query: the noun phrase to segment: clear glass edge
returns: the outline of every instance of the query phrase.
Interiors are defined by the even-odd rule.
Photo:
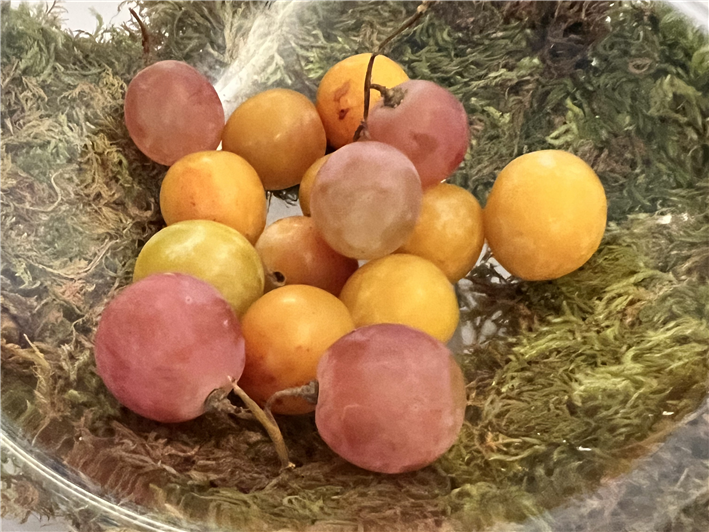
[[[112,501],[98,493],[102,490],[97,486],[92,486],[80,477],[77,473],[61,464],[25,439],[11,421],[3,415],[0,418],[0,447],[4,460],[10,460],[18,467],[22,474],[32,478],[41,478],[46,487],[56,493],[58,506],[84,507],[96,513],[99,520],[106,528],[120,526],[139,527],[140,532],[220,532],[213,528],[206,529],[204,524],[183,522],[179,524],[166,522],[165,516],[156,516],[134,505]],[[697,26],[709,33],[709,0],[663,0],[685,16]],[[685,419],[677,431],[690,431],[688,422],[695,419],[709,417],[709,400],[705,399],[699,409]],[[579,503],[578,498],[572,498],[567,505],[550,510],[544,514],[552,519],[561,514],[575,513]],[[662,445],[644,461],[644,467],[652,468],[655,463],[659,463],[662,450],[674,444],[671,436]],[[657,523],[656,531],[663,529],[668,523]],[[697,463],[685,464],[688,468],[698,466],[701,461],[697,459]],[[705,491],[709,494],[709,483]],[[693,500],[688,500],[686,504],[691,504]],[[496,527],[497,532],[504,530]]]

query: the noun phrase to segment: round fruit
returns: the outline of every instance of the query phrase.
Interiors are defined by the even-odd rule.
[[[378,142],[364,141],[348,145],[333,153],[320,170],[311,193],[311,214],[316,226],[325,240],[333,249],[346,256],[358,259],[371,259],[381,257],[394,251],[408,239],[413,230],[420,211],[422,192],[420,181],[412,162],[395,148]]]
[[[302,211],[305,216],[310,216],[310,198],[313,185],[316,177],[319,171],[330,156],[330,153],[318,159],[308,168],[301,181],[298,194],[299,198],[299,203]]]
[[[292,285],[279,288],[266,294],[251,306],[243,318],[243,332],[246,342],[246,366],[239,384],[250,397],[262,405],[277,391],[304,385],[315,380],[318,361],[327,348],[344,335],[355,328],[347,308],[336,297],[318,288],[301,285]],[[276,401],[272,408],[273,412],[284,414],[302,414],[314,410],[314,406],[302,399],[290,397]]]
[[[255,243],[265,226],[267,209],[265,192],[258,175],[251,165],[244,159],[232,153],[224,151],[204,151],[188,155],[180,159],[168,171],[160,189],[160,207],[165,222],[169,225],[180,221],[201,219],[219,222],[234,228],[246,237],[251,243]]]
[[[306,171],[318,158],[324,156],[326,149],[326,140],[325,131],[315,106],[304,96],[294,91],[286,89],[271,89],[249,98],[234,111],[227,122],[222,135],[223,149],[238,154],[248,161],[256,170],[266,190],[281,190],[298,184]]]
[[[366,73],[371,54],[363,53],[346,58],[332,67],[322,79],[318,88],[316,99],[317,108],[326,131],[328,141],[335,149],[352,142],[353,137],[363,118],[364,88]],[[397,63],[379,54],[374,61],[372,76],[372,83],[390,87],[398,85],[409,79],[405,72]],[[379,92],[373,89],[370,92],[370,109],[380,98]]]
[[[361,267],[352,275],[343,288],[340,297],[350,311],[356,327],[384,323],[396,323],[410,326],[423,331],[444,342],[448,341],[456,330],[459,319],[459,310],[455,293],[453,287],[443,272],[428,260],[413,255],[403,254],[395,254],[368,263]]]
[[[450,184],[442,183],[424,191],[421,213],[411,237],[398,251],[423,257],[438,266],[448,278],[451,283],[455,283],[467,274],[475,264],[480,255],[484,243],[483,220],[482,210],[476,198],[466,190]]]
[[[390,474],[416,470],[432,463],[452,446],[462,426],[467,400],[463,375],[448,349],[440,342],[424,333],[401,325],[383,324],[358,329],[335,342],[320,360],[317,372],[319,392],[315,421],[320,435],[332,450],[349,462],[368,470]]]
[[[220,142],[225,119],[222,105],[216,91],[207,79],[192,67],[181,61],[166,60],[158,62],[140,71],[130,83],[126,91],[124,111],[126,125],[131,137],[139,149],[147,156],[158,163],[169,166],[185,155],[199,151],[216,149]]]
[[[261,260],[255,249],[244,236],[234,229],[216,222],[203,220],[188,220],[171,225],[159,231],[145,244],[136,261],[133,279],[137,281],[155,273],[168,272],[178,272],[188,274],[203,280],[215,287],[229,303],[240,317],[251,304],[263,294],[264,284],[264,274]]]
[[[97,371],[110,391],[123,405],[142,416],[161,422],[181,422],[196,418],[204,412],[204,404],[210,393],[219,388],[227,389],[231,387],[229,378],[239,379],[244,367],[244,341],[238,320],[227,303],[212,286],[191,276],[179,274],[161,274],[148,277],[125,288],[103,311],[98,327],[95,342],[95,352]]]
[[[544,280],[555,279],[578,269],[590,258],[600,245],[606,227],[607,205],[604,189],[593,169],[577,156],[567,152],[556,150],[545,150],[525,154],[515,159],[502,170],[495,181],[484,210],[484,226],[486,238],[496,260],[512,274],[526,280]]]
[[[268,226],[256,244],[256,248],[264,264],[268,284],[269,278],[275,279],[278,286],[297,284],[316,286],[338,297],[346,281],[358,267],[357,260],[348,258],[336,252],[320,237],[311,218],[300,216],[296,216],[281,219]]]
[[[370,138],[394,146],[412,160],[418,172],[424,188],[438,184],[449,176],[462,162],[469,146],[469,131],[467,114],[463,106],[451,92],[433,82],[422,80],[413,80],[402,83],[392,90],[391,95],[380,100],[372,110],[368,118],[368,130]]]

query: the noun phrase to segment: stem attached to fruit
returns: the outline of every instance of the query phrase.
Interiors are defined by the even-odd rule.
[[[136,12],[132,8],[128,8],[130,13],[136,21],[140,29],[142,38],[143,58],[144,63],[147,67],[149,60],[151,49],[150,35],[148,30],[142,20]]]
[[[380,92],[383,99],[383,105],[387,107],[394,108],[398,106],[403,100],[406,93],[406,90],[398,86],[390,88],[377,84],[372,83],[371,88]]]
[[[382,87],[386,92],[386,87],[379,85],[373,88],[371,80],[374,62],[377,55],[381,54],[384,48],[395,38],[409,28],[416,24],[437,0],[424,0],[418,7],[416,13],[406,21],[396,30],[381,42],[375,51],[371,55],[366,72],[364,88],[364,105],[363,120],[355,133],[353,141],[357,141],[366,131],[367,125],[366,123],[368,116],[370,104],[370,92],[372,88],[379,90],[377,87]]]
[[[384,86],[379,84],[371,83],[370,86],[371,89],[376,90],[384,97],[389,93],[389,89],[388,88]]]
[[[299,397],[312,404],[317,404],[319,387],[318,381],[314,380],[307,384],[299,387],[290,388],[278,391],[271,396],[266,403],[264,410],[266,414],[272,417],[271,410],[272,407],[275,402],[281,399],[292,397]]]
[[[289,461],[288,450],[280,430],[274,418],[269,412],[267,413],[254,401],[237,385],[236,381],[230,378],[233,390],[242,400],[267,432],[273,442],[283,469],[292,469],[296,465]]]

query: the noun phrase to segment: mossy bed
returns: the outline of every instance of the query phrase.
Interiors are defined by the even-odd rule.
[[[581,270],[555,281],[527,283],[501,276],[487,256],[457,288],[466,326],[454,345],[469,384],[466,422],[457,444],[436,463],[413,474],[386,476],[362,471],[336,457],[318,437],[312,417],[279,419],[297,469],[282,472],[268,436],[246,410],[239,407],[236,415],[214,411],[191,423],[172,426],[148,422],[119,407],[96,375],[91,342],[103,306],[130,280],[134,260],[145,241],[162,226],[156,197],[165,168],[149,161],[132,145],[123,122],[122,101],[127,83],[144,64],[140,33],[135,24],[73,34],[60,29],[60,7],[11,7],[2,3],[2,414],[15,439],[66,465],[91,490],[127,507],[140,508],[184,529],[351,531],[441,530],[676,531],[709,529],[709,420],[706,403],[709,347],[709,39],[665,4],[613,2],[446,2],[435,5],[416,28],[396,40],[387,52],[415,78],[435,80],[455,93],[470,113],[471,150],[451,181],[471,190],[483,204],[497,172],[516,156],[536,149],[557,148],[574,152],[591,164],[602,180],[609,200],[609,224],[601,248]],[[133,4],[152,33],[152,59],[183,59],[207,74],[228,99],[227,107],[267,87],[290,87],[313,98],[319,80],[330,66],[348,55],[371,50],[416,9],[417,3],[148,2]],[[70,504],[7,453],[3,455],[2,512],[22,518],[30,513],[63,516],[80,532],[113,529],[121,523]],[[282,195],[291,202],[297,190]]]

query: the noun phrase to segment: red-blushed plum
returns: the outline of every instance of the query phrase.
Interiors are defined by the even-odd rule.
[[[389,144],[403,152],[415,165],[424,188],[437,184],[448,177],[462,162],[467,151],[469,143],[469,131],[467,114],[463,106],[450,91],[432,82],[423,80],[410,80],[397,86],[393,89],[403,95],[401,102],[394,106],[387,105],[388,97],[382,98],[372,110],[368,118],[368,130],[371,139]]]
[[[170,166],[183,156],[200,151],[217,149],[226,122],[220,98],[208,79],[191,66],[181,61],[168,60],[155,63],[140,71],[130,83],[126,92],[124,108],[125,122],[131,137],[139,149],[149,158],[161,164]]]
[[[347,461],[368,470],[385,473],[398,473],[416,470],[432,463],[450,448],[462,427],[466,403],[465,381],[461,370],[445,345],[427,334],[403,325],[381,324],[360,328],[346,335],[332,345],[321,358],[318,367],[319,395],[316,410],[316,422],[319,433],[331,449]]]
[[[144,417],[162,422],[181,422],[196,418],[204,412],[204,402],[214,389],[230,387],[229,377],[238,380],[243,372],[245,361],[245,346],[239,321],[230,306],[210,284],[185,274],[165,273],[149,276],[125,288],[103,311],[95,338],[95,355],[98,373],[112,394],[126,407]]]
[[[412,232],[419,215],[423,194],[418,174],[412,162],[400,151],[383,143],[370,141],[360,141],[343,147],[332,153],[319,171],[311,192],[310,204],[311,216],[324,239],[334,250],[347,257],[358,259],[372,259],[381,257],[394,251],[406,241]]]

